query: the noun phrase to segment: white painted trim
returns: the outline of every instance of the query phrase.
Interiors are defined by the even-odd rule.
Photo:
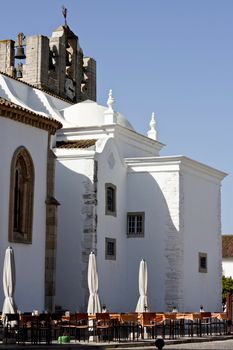
[[[167,171],[174,171],[183,170],[188,172],[192,170],[193,172],[215,178],[219,181],[223,180],[227,175],[227,173],[222,172],[216,169],[199,162],[191,159],[184,156],[166,156],[164,157],[151,157],[129,158],[125,158],[125,163],[130,167],[135,170],[140,171],[140,167],[143,171],[149,171],[148,167],[152,171],[156,171],[158,170],[152,167],[160,167],[167,167]],[[146,170],[145,169],[146,166]]]
[[[93,159],[95,155],[96,152],[92,150],[91,151],[79,149],[60,149],[56,148],[53,150],[56,156],[57,160],[68,159],[76,159],[80,158]]]

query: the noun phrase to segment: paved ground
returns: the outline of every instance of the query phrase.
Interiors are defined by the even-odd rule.
[[[73,343],[61,345],[60,344],[40,345],[32,345],[28,344],[24,345],[19,344],[9,344],[5,345],[0,342],[0,350],[64,350],[157,350],[154,344],[154,340],[143,344],[131,343],[126,344],[112,343],[113,342],[107,343]],[[233,338],[231,335],[231,339],[226,339],[222,336],[222,340],[212,341],[203,341],[205,339],[191,339],[196,342],[188,342],[187,344],[187,340],[179,340],[182,341],[186,341],[185,343],[175,343],[171,344],[171,341],[167,340],[163,349],[164,350],[190,350],[194,349],[199,350],[203,349],[210,350],[233,350]],[[177,340],[173,341],[177,342]]]
[[[165,345],[164,350],[166,349],[173,350],[183,349],[187,350],[196,349],[207,349],[205,350],[211,349],[218,350],[225,349],[229,349],[233,350],[233,340],[226,340],[222,341],[206,342],[199,343],[183,344],[169,345]]]
[[[233,340],[224,340],[222,341],[213,341],[193,343],[179,344],[167,345],[166,343],[163,349],[164,350],[178,350],[180,349],[185,350],[190,350],[194,349],[198,350],[200,349],[213,350],[222,350],[226,349],[229,350],[233,350]],[[135,345],[132,349],[137,350],[156,350],[158,349],[154,346],[149,348],[150,347],[137,347],[136,344]],[[125,350],[127,349],[125,348],[119,348],[119,350]],[[105,350],[109,350],[107,348],[107,346]]]

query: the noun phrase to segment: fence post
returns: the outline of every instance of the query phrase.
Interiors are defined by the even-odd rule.
[[[232,318],[232,294],[228,292],[226,298],[226,309],[227,325],[227,334],[231,334]]]

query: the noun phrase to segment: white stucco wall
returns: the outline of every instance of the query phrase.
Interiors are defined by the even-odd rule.
[[[127,271],[126,267],[128,259],[126,248],[126,196],[127,192],[126,187],[126,177],[127,169],[119,155],[119,151],[117,147],[114,139],[109,139],[104,148],[103,152],[99,154],[96,158],[98,162],[98,171],[97,194],[98,205],[97,214],[98,219],[97,232],[97,259],[99,279],[99,292],[102,304],[105,304],[109,310],[119,312],[129,310],[126,297]],[[110,183],[116,186],[116,216],[108,215],[105,214],[105,183]],[[105,238],[111,238],[116,239],[116,260],[105,260]]]
[[[73,311],[84,311],[85,300],[84,297],[84,292],[87,285],[83,287],[83,269],[85,268],[83,263],[82,254],[85,237],[84,231],[86,218],[91,213],[87,213],[84,205],[84,201],[83,197],[88,191],[92,191],[94,168],[94,161],[92,156],[88,159],[77,157],[77,151],[73,150],[73,156],[65,158],[62,150],[57,150],[56,177],[55,195],[61,205],[58,209],[58,224],[57,249],[56,293],[55,304],[61,306],[65,309]],[[72,155],[72,150],[68,152]]]
[[[179,177],[176,172],[156,171],[156,167],[149,172],[142,166],[139,171],[137,168],[129,170],[127,182],[127,212],[145,211],[145,234],[144,238],[127,238],[127,255],[128,261],[127,268],[127,292],[126,296],[128,305],[131,305],[131,308],[135,308],[137,300],[139,296],[138,287],[138,275],[139,263],[142,258],[147,261],[148,271],[148,288],[149,306],[152,311],[167,311],[170,297],[168,293],[174,293],[174,302],[177,302],[177,291],[179,283],[174,286],[170,286],[169,275],[172,267],[171,262],[172,256],[167,254],[171,243],[170,241],[179,229]],[[173,266],[176,262],[172,260]]]
[[[48,136],[47,132],[24,124],[0,117],[0,149],[1,147],[0,160],[1,167],[0,176],[0,195],[1,199],[0,204],[0,267],[3,267],[4,254],[7,246],[11,245],[14,250],[16,266],[16,285],[15,298],[18,308],[23,311],[30,311],[34,309],[44,310],[44,284],[45,262],[45,234],[46,208],[45,204],[46,196],[47,158],[47,150]],[[34,204],[33,213],[33,225],[32,244],[8,243],[8,222],[9,200],[10,175],[11,159],[16,149],[21,146],[25,146],[32,158],[35,171]],[[2,286],[0,289],[0,304],[3,304],[4,296]]]
[[[5,98],[10,101],[22,106],[22,107],[27,108],[39,113],[44,113],[58,119],[60,121],[64,120],[60,114],[59,110],[70,106],[70,103],[64,100],[51,95],[39,89],[33,87],[4,75],[5,74],[0,74],[0,96]]]
[[[222,261],[222,274],[226,277],[232,277],[233,279],[233,258],[223,258]]]
[[[184,295],[184,309],[187,311],[198,311],[202,303],[206,311],[221,311],[221,249],[220,198],[220,186],[219,182],[210,177],[186,169],[182,173],[183,194],[184,236]],[[207,273],[199,273],[199,252],[207,253]]]
[[[109,310],[117,312],[134,311],[139,296],[138,287],[138,274],[140,259],[146,259],[148,267],[148,286],[149,308],[154,311],[170,311],[174,304],[181,311],[198,311],[201,303],[207,310],[218,311],[221,291],[220,191],[220,180],[211,175],[211,170],[201,166],[194,162],[184,159],[188,166],[182,165],[182,157],[169,158],[164,157],[123,159],[116,139],[110,138],[104,143],[100,143],[95,154],[90,151],[84,156],[85,151],[75,150],[58,151],[56,198],[61,202],[59,214],[57,281],[57,304],[71,310],[83,309],[87,301],[87,264],[83,263],[82,254],[88,255],[92,249],[97,251],[97,265],[99,276],[99,292],[101,303],[106,305]],[[127,221],[127,212],[145,212],[145,236],[138,238],[128,238],[126,233]],[[94,222],[95,210],[91,207],[84,207],[84,195],[94,190],[93,184],[95,168],[94,161],[97,165],[96,181],[97,197],[97,231],[88,236],[88,229],[86,233],[87,217]],[[105,183],[111,183],[116,186],[117,200],[117,216],[105,215]],[[105,255],[105,237],[116,239],[116,260],[106,260]],[[198,272],[198,252],[208,253],[208,274]],[[210,298],[210,290],[215,292]]]
[[[143,135],[131,130],[124,129],[120,127],[117,127],[115,133],[114,138],[117,143],[119,151],[123,158],[137,157],[141,157],[158,156],[161,149],[164,145],[154,140],[150,139]]]

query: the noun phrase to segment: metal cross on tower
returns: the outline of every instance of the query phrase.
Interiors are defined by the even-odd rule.
[[[65,20],[65,26],[67,26],[67,19],[66,21],[67,15],[67,9],[64,5],[62,8],[62,13]]]

